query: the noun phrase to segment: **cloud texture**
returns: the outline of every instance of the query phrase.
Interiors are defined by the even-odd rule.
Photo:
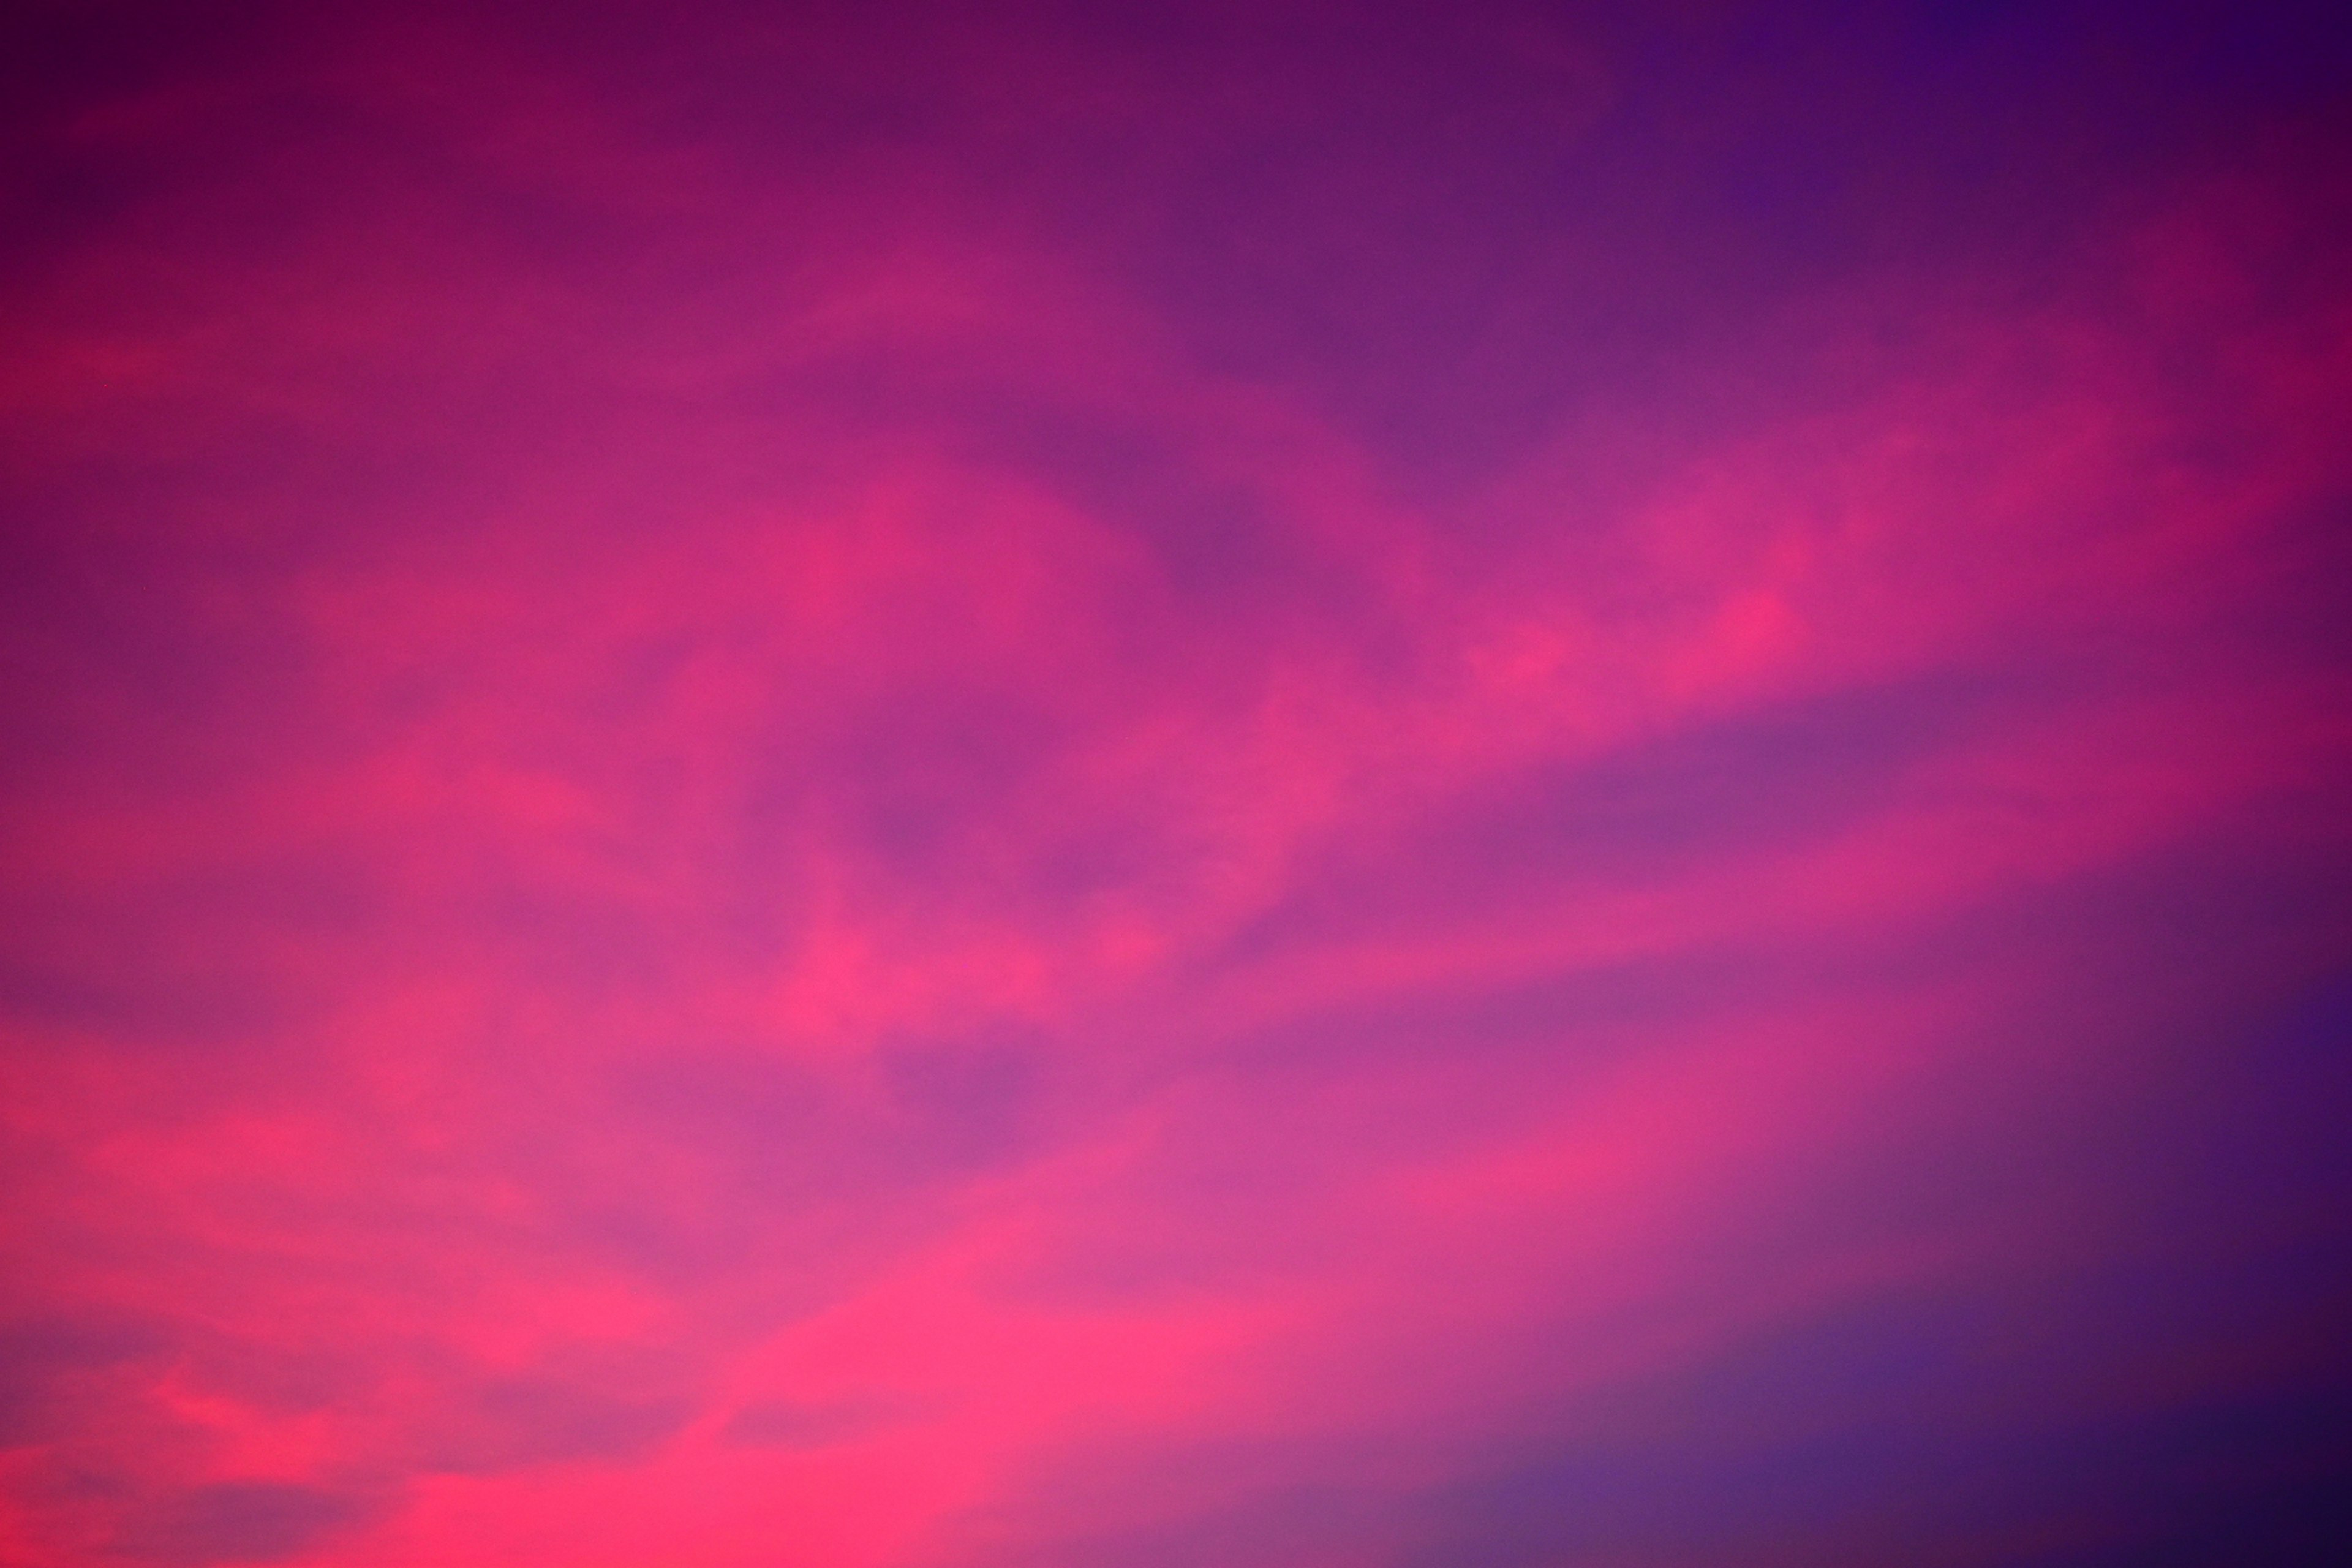
[[[2352,787],[2352,305],[2346,52],[2324,18],[2279,8],[745,6],[34,7],[10,23],[0,370],[5,756],[0,773],[0,1560],[19,1563],[610,1568],[1507,1568],[2322,1562],[2350,1487]]]

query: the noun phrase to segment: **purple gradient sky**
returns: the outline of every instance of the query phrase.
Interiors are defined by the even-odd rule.
[[[159,6],[33,2],[0,24],[0,501],[6,518],[0,778],[0,1563],[323,1568],[2145,1568],[2352,1561],[2352,47],[2322,6],[767,5]]]

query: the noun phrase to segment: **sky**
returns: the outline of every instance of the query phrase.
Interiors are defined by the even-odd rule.
[[[0,1562],[26,1568],[2263,1568],[2352,1554],[2352,38],[2321,5],[896,4],[163,5],[24,0],[0,30]]]

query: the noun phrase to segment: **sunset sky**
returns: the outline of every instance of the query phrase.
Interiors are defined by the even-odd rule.
[[[152,5],[18,0],[0,44],[0,1564],[56,1568],[2231,1568],[2352,1562],[2352,36],[2330,5],[747,4]]]

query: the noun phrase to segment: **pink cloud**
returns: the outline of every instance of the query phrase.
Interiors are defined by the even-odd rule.
[[[1739,27],[1694,16],[1657,35],[1499,14],[1422,23],[782,20],[700,7],[681,37],[626,17],[361,18],[80,80],[26,133],[64,197],[5,279],[2,482],[26,522],[5,630],[13,755],[0,784],[0,1141],[14,1306],[0,1317],[0,1555],[29,1563],[976,1564],[1727,1563],[2080,1554],[2293,1505],[2326,1469],[2341,1358],[2310,1325],[2343,1299],[2327,1142],[2352,738],[2334,605],[2352,314],[2323,263],[2342,195],[2296,109],[2208,93],[2204,151],[2137,163],[2109,147],[1991,195],[1942,160],[1981,131],[1896,26],[1841,25],[1741,76]],[[1851,54],[1943,110],[1819,100],[1801,123],[1762,110]],[[2002,79],[2019,122],[2078,135],[2030,82]],[[2118,68],[2072,53],[2074,88],[2138,102]],[[2019,231],[1937,238],[1990,205]]]

